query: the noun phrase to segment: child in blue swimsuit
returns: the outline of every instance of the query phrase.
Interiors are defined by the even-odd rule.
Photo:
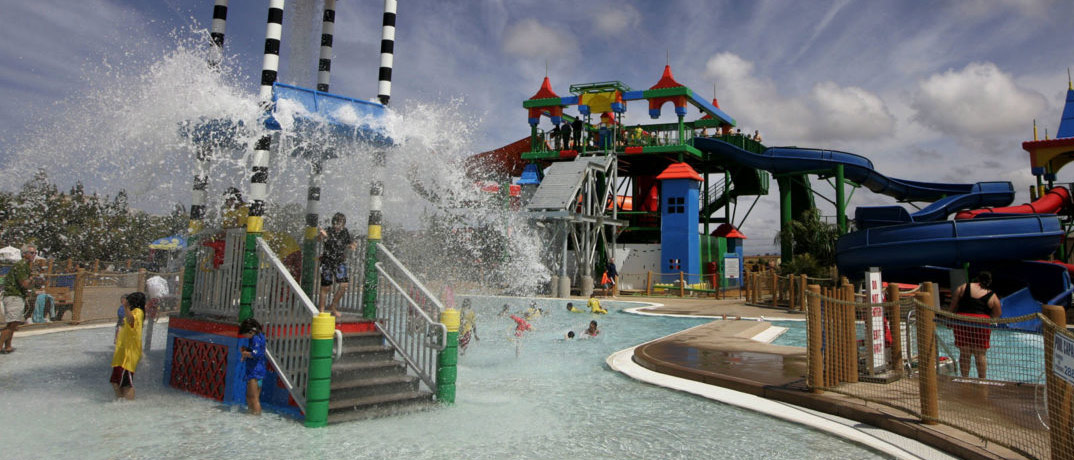
[[[254,318],[249,318],[240,323],[239,334],[248,340],[247,345],[241,347],[243,360],[245,367],[245,380],[247,384],[247,393],[246,397],[250,414],[257,415],[261,414],[260,395],[262,379],[266,376],[266,340],[260,324]]]

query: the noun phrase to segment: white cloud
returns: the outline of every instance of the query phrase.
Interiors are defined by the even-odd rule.
[[[641,15],[637,9],[630,5],[619,5],[612,9],[603,9],[596,12],[595,22],[597,31],[607,35],[615,35],[623,33],[629,33],[629,29],[638,26],[641,22]]]
[[[1047,101],[1040,93],[1019,87],[1009,74],[1004,73],[992,62],[980,63],[971,63],[961,70],[949,70],[941,74],[935,74],[919,82],[911,104],[916,113],[915,119],[928,127],[951,134],[966,136],[983,136],[1014,133],[1024,129],[1026,121],[1033,118],[1047,107]]]
[[[794,143],[802,140],[825,141],[873,139],[890,135],[894,129],[895,119],[879,96],[858,87],[842,87],[831,81],[816,83],[809,94],[797,97],[781,94],[773,80],[754,76],[754,64],[732,53],[724,52],[711,57],[706,65],[705,75],[718,81],[718,96],[737,118],[739,124],[749,130],[753,126],[763,126],[766,141],[777,143]]]
[[[868,139],[890,135],[893,131],[895,120],[880,97],[858,87],[841,87],[832,82],[822,82],[813,87],[811,94],[815,116],[813,126],[814,138]]]
[[[503,50],[509,54],[524,58],[549,58],[562,57],[573,53],[577,46],[577,42],[572,33],[562,30],[558,30],[542,24],[537,19],[526,19],[510,26],[506,30],[503,42]]]

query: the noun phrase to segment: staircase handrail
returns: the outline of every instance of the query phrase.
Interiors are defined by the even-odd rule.
[[[425,286],[382,245],[377,245],[378,256],[383,255],[385,260],[376,262],[375,267],[384,282],[379,283],[377,306],[378,317],[376,327],[396,350],[413,372],[432,390],[436,389],[436,372],[439,352],[445,349],[447,341],[447,329],[413,298],[409,293],[416,293],[424,296],[426,301],[439,312],[443,310],[443,306],[437,298],[431,294]],[[414,289],[409,291],[390,273],[386,263],[400,274],[404,282]]]
[[[266,338],[266,356],[276,370],[279,377],[302,412],[305,413],[311,342],[310,330],[312,319],[320,313],[316,307],[287,269],[264,240],[258,236],[256,241],[259,263],[256,295],[254,301],[254,310],[260,316]]]

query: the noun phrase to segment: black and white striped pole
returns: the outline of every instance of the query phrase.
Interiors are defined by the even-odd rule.
[[[196,243],[196,236],[204,227],[204,219],[206,212],[206,208],[209,166],[212,155],[212,136],[199,140],[195,135],[194,139],[195,157],[195,167],[187,233],[188,247],[194,247]],[[226,27],[228,0],[215,0],[214,5],[210,34],[213,45],[209,51],[208,64],[210,68],[216,68],[222,59]],[[183,294],[180,301],[180,316],[188,316],[191,305],[197,262],[197,250],[190,250],[186,255],[186,260],[184,266],[184,285],[182,290]]]
[[[320,56],[318,64],[318,74],[317,91],[328,92],[329,88],[334,31],[335,11],[335,0],[325,0],[322,22],[322,28],[320,52]]]
[[[320,211],[321,177],[324,158],[323,149],[332,147],[316,147],[316,151],[311,163],[308,187],[304,237],[302,251],[302,269],[301,284],[304,291],[312,297],[316,289],[316,258],[317,254],[316,241],[319,232],[318,228]],[[335,0],[325,0],[322,21],[322,28],[320,54],[318,65],[317,91],[325,92],[329,91],[335,16]]]
[[[215,0],[212,20],[210,30],[210,36],[212,41],[215,46],[211,49],[209,60],[210,67],[214,67],[219,64],[222,58],[222,50],[224,42],[226,27],[226,22],[228,7],[228,0]]]
[[[263,233],[265,204],[267,193],[269,161],[273,134],[267,131],[256,141],[251,161],[250,192],[251,203],[247,220],[247,231],[241,288],[240,307],[238,320],[242,321],[252,316],[252,303],[255,296],[258,262],[256,254],[256,239]],[[277,79],[284,7],[284,0],[270,0],[267,21],[259,101],[263,110],[269,110],[271,106],[273,86]]]
[[[193,235],[201,231],[204,225],[203,221],[206,208],[209,162],[212,156],[211,135],[206,139],[197,143],[195,157],[195,170],[188,227],[188,235]],[[213,45],[210,51],[208,62],[209,68],[215,68],[222,58],[225,37],[228,0],[215,0],[214,5],[210,34]]]
[[[387,151],[378,149],[374,154],[370,195],[370,211],[368,223],[365,265],[365,284],[363,292],[363,317],[375,320],[377,314],[376,307],[378,280],[375,266],[377,258],[376,246],[381,241],[383,219],[382,208],[384,187],[383,180]],[[397,0],[385,0],[384,9],[379,73],[378,98],[382,105],[388,106],[390,100],[392,68],[394,56],[394,46]]]
[[[378,98],[381,104],[387,106],[389,102],[391,90],[392,66],[393,68],[395,32],[397,3],[396,0],[385,0],[384,8],[382,32],[380,65],[379,69]]]

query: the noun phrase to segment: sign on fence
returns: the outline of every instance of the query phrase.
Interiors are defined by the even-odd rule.
[[[870,331],[869,340],[871,347],[870,374],[874,374],[886,369],[887,365],[885,351],[884,310],[882,306],[876,305],[883,302],[883,288],[881,274],[878,268],[872,267],[866,274],[868,301],[871,305],[869,311],[869,327]]]
[[[1054,340],[1053,363],[1053,371],[1056,375],[1074,385],[1074,341],[1059,333],[1057,333]]]
[[[740,267],[738,258],[724,258],[724,277],[727,279],[738,279],[740,274]]]

